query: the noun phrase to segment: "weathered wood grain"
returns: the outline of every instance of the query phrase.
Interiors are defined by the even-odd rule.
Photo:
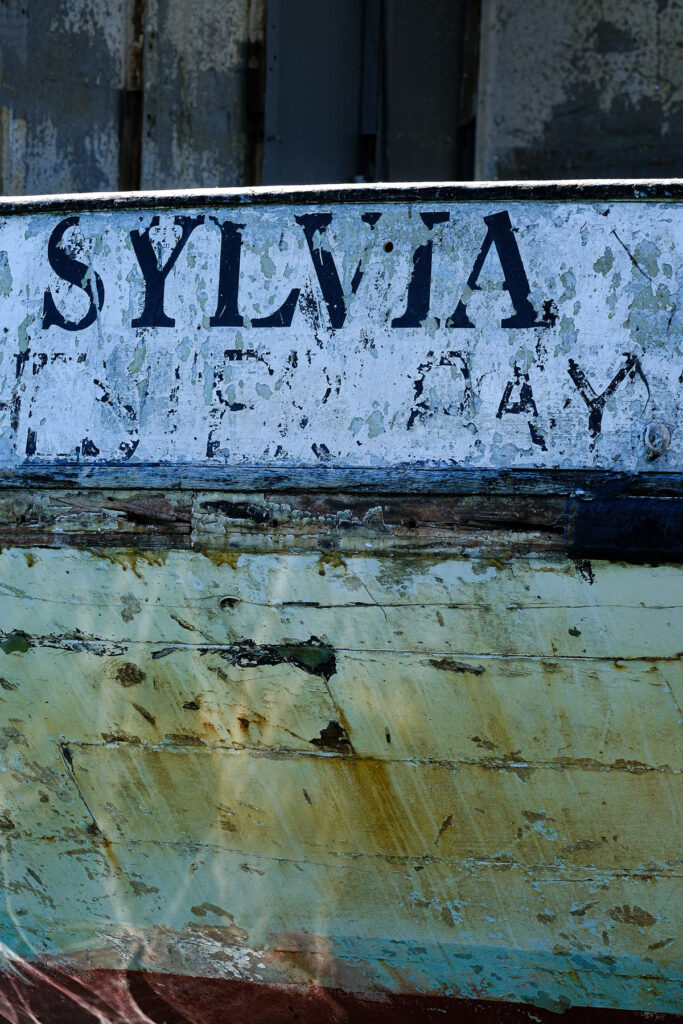
[[[3,644],[19,633],[30,643],[61,646],[93,641],[103,644],[133,642],[148,645],[231,649],[236,658],[251,645],[270,646],[292,641],[303,645],[313,638],[335,650],[410,651],[449,655],[513,655],[543,657],[677,658],[681,651],[680,612],[681,607],[680,574],[674,566],[632,568],[596,563],[597,570],[561,560],[446,559],[346,558],[336,553],[273,556],[271,561],[257,554],[122,550],[80,551],[55,549],[32,553],[10,548],[0,555],[3,577]],[[141,608],[129,616],[126,607]]]
[[[626,494],[593,487],[592,492],[552,493],[514,493],[516,484],[511,484],[512,493],[481,493],[438,495],[397,495],[332,492],[280,493],[183,491],[118,491],[84,488],[74,491],[35,488],[0,488],[0,545],[15,546],[110,548],[126,543],[142,550],[161,547],[271,552],[335,550],[341,553],[451,552],[461,556],[470,552],[519,554],[563,551],[575,558],[615,558],[629,562],[679,562],[683,553],[683,500],[667,493],[654,496],[631,483]]]
[[[559,770],[677,771],[675,755],[680,728],[675,692],[683,674],[680,661],[426,656],[415,654],[335,653],[333,674],[325,680],[302,661],[283,660],[273,651],[271,664],[247,652],[241,662],[217,649],[177,648],[157,659],[155,651],[128,644],[111,645],[109,651],[76,645],[38,646],[0,660],[0,712],[9,726],[8,736],[0,731],[0,743],[28,743],[43,736],[82,743],[118,742],[161,747],[203,745],[242,749],[314,753],[326,747],[320,739],[332,720],[341,723],[337,738],[329,734],[328,750],[380,759],[477,763],[497,768],[551,764]],[[302,659],[311,651],[283,646],[279,656]]]
[[[157,750],[115,742],[88,744],[42,745],[62,777],[61,787],[73,785],[63,818],[58,794],[45,808],[30,783],[39,765],[30,761],[25,777],[20,768],[25,752],[13,752],[20,784],[9,796],[5,813],[25,838],[39,839],[45,832],[45,822],[52,818],[52,833],[67,840],[87,826],[112,842],[172,845],[190,843],[251,856],[299,861],[318,860],[328,864],[338,857],[391,858],[435,857],[446,862],[474,860],[494,864],[544,865],[562,877],[565,866],[614,871],[628,875],[679,872],[679,850],[674,838],[679,830],[681,778],[666,772],[559,772],[550,767],[459,765],[334,756],[285,756],[277,753],[207,749],[193,743]],[[17,822],[16,798],[28,786],[29,800]],[[38,745],[31,746],[29,756],[40,757]]]
[[[8,895],[4,910],[24,922],[17,944],[18,953],[67,949],[66,964],[92,967],[136,964],[144,969],[192,973],[200,968],[205,977],[236,977],[274,983],[318,983],[371,990],[391,988],[392,977],[414,992],[435,978],[444,993],[508,998],[513,984],[518,998],[545,1001],[561,1010],[547,979],[556,971],[568,1000],[581,1006],[581,991],[591,993],[597,1005],[645,1000],[648,992],[662,1006],[675,1012],[677,996],[673,913],[677,879],[665,876],[632,877],[594,870],[559,876],[553,870],[530,873],[512,864],[445,863],[435,856],[412,860],[337,858],[327,865],[318,859],[295,862],[199,848],[192,840],[179,844],[102,843],[98,837],[85,836],[79,841],[54,839],[51,860],[44,857],[44,844],[12,837],[13,857],[3,861]],[[163,930],[155,926],[162,905],[168,924]],[[353,908],[360,903],[370,912],[361,921]],[[164,892],[159,891],[159,867],[163,867]]]
[[[47,489],[81,488],[131,491],[135,489],[217,491],[223,494],[298,493],[349,493],[387,496],[417,494],[422,496],[447,495],[560,495],[568,498],[577,491],[617,496],[621,494],[683,494],[683,474],[659,471],[650,466],[636,474],[613,470],[521,469],[508,468],[497,470],[457,468],[457,472],[414,465],[403,465],[377,469],[321,464],[313,468],[265,468],[261,466],[215,467],[195,464],[169,465],[143,462],[134,464],[80,464],[24,465],[0,470],[1,489]]]
[[[146,548],[159,545],[181,547],[189,543],[191,528],[191,495],[149,492],[103,491],[11,490],[0,491],[0,545],[75,546],[105,546],[120,545],[124,536],[131,546],[140,541]]]
[[[368,547],[413,550],[453,549],[500,546],[501,540],[514,550],[561,550],[566,499],[560,496],[460,496],[443,499],[372,495],[365,497],[344,493],[324,494],[265,495],[256,493],[119,491],[84,489],[74,491],[8,488],[0,491],[0,546],[117,547],[124,542],[130,546],[215,549],[254,548],[262,551],[300,549],[316,550],[330,544],[341,549],[367,551]]]
[[[18,955],[112,968],[127,965],[272,982],[310,979],[355,990],[390,984],[504,998],[675,1008],[676,912],[680,867],[676,838],[681,776],[675,753],[682,685],[680,646],[681,575],[678,567],[574,562],[558,553],[364,554],[322,548],[302,555],[224,549],[186,550],[174,547],[7,547],[0,554],[0,858],[5,900],[0,923]],[[78,535],[80,516],[128,518],[134,508],[185,525],[194,505],[152,495],[146,507],[129,494],[89,506],[62,494],[28,509],[28,520],[56,528],[62,513]],[[336,516],[340,507],[291,498],[292,516]]]

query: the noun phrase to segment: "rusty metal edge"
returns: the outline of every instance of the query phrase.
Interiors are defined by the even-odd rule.
[[[683,178],[671,179],[590,179],[582,180],[410,183],[395,183],[200,189],[62,194],[20,197],[0,197],[0,217],[16,214],[109,211],[116,210],[197,208],[219,206],[251,206],[370,203],[429,203],[493,201],[603,202],[626,201],[677,201],[683,199]]]
[[[225,1021],[276,1024],[296,1020],[321,1024],[364,1024],[367,1020],[379,1024],[432,1024],[524,1024],[531,1019],[546,1024],[667,1024],[681,1019],[677,1014],[631,1009],[584,1006],[546,1008],[528,1003],[457,997],[439,993],[353,992],[314,985],[301,987],[130,970],[97,969],[80,971],[30,964],[24,978],[20,971],[0,973],[0,996],[10,997],[20,1011],[20,1020],[39,1020],[45,1024],[70,1024],[123,1019],[171,1024],[190,1024],[197,1020],[196,1009],[201,1006],[201,1020],[208,1024],[221,1024]]]

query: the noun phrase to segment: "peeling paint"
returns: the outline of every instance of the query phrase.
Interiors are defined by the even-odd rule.
[[[378,468],[400,464],[433,467],[605,468],[635,472],[647,465],[641,432],[652,417],[669,425],[673,440],[658,462],[660,470],[679,471],[683,451],[676,427],[681,417],[679,318],[683,314],[677,234],[676,204],[614,203],[607,217],[599,204],[507,202],[503,211],[477,201],[458,207],[437,201],[438,213],[421,204],[383,206],[379,222],[394,241],[390,257],[372,241],[363,206],[242,208],[155,214],[130,212],[94,213],[60,220],[48,214],[8,216],[0,230],[0,243],[15,267],[0,296],[1,336],[0,410],[3,437],[15,453],[4,465],[148,463],[284,468],[328,466]],[[412,259],[429,245],[429,282]],[[441,217],[439,235],[425,239],[425,223]],[[237,215],[241,226],[221,235],[212,221],[230,225]],[[187,353],[177,362],[177,332],[186,338]],[[199,317],[193,300],[206,301],[208,314]],[[236,275],[228,309],[227,274]],[[589,242],[576,247],[587,223]]]
[[[492,0],[483,11],[481,67],[477,129],[477,164],[475,176],[483,180],[537,178],[663,177],[680,173],[676,141],[683,125],[683,92],[679,41],[683,32],[683,9],[679,1],[645,0],[627,4],[619,0],[582,0],[565,7],[548,0],[520,5],[511,0]],[[522,59],[532,53],[533,60]]]

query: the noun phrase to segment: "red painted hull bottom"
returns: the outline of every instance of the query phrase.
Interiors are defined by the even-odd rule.
[[[382,994],[373,997],[313,986],[303,990],[228,980],[199,978],[135,971],[96,970],[76,973],[21,963],[16,972],[0,974],[0,1023],[5,1024],[191,1024],[283,1024],[291,1022],[323,1024],[463,1024],[609,1024],[671,1024],[680,1019],[677,1015],[582,1007],[558,1013],[526,1004],[453,998],[443,996]]]

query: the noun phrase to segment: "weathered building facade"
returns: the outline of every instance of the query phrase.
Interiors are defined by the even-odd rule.
[[[0,194],[9,195],[101,191],[386,180],[396,181],[592,177],[674,177],[679,171],[679,141],[683,125],[683,6],[679,0],[573,0],[568,5],[542,0],[521,4],[506,0],[443,0],[418,7],[409,0],[232,0],[204,3],[199,0],[54,0],[44,3],[5,0],[0,7]]]

